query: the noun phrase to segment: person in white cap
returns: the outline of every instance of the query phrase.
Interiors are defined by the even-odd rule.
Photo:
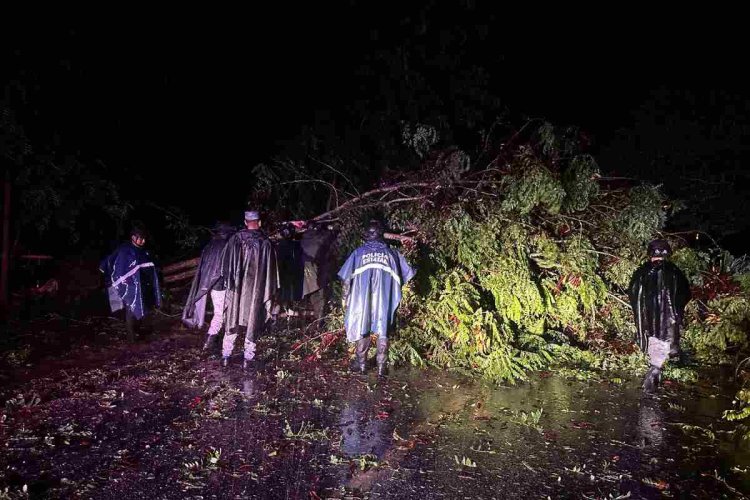
[[[256,211],[246,211],[245,216],[245,229],[234,234],[229,240],[224,254],[223,265],[226,290],[225,303],[225,333],[222,349],[222,366],[227,367],[238,333],[245,329],[244,354],[243,368],[248,368],[255,355],[256,347],[255,338],[262,330],[266,322],[270,318],[274,300],[277,293],[279,281],[275,249],[269,239],[261,230],[260,214]]]

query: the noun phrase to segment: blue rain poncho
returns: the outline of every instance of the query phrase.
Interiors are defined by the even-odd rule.
[[[387,337],[389,327],[395,319],[395,314],[402,297],[401,287],[414,277],[415,272],[409,265],[403,255],[387,246],[385,242],[378,240],[368,242],[356,249],[349,257],[338,273],[339,278],[350,287],[346,303],[345,325],[348,342],[355,342],[374,332],[382,337]]]
[[[149,252],[128,242],[122,244],[110,255],[101,262],[100,269],[104,274],[111,310],[115,312],[125,307],[129,309],[136,319],[141,320],[150,308],[161,306],[161,298],[157,271]]]

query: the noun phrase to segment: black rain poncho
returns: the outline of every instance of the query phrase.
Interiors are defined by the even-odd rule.
[[[302,236],[301,245],[304,256],[304,271],[303,296],[307,296],[327,287],[331,277],[332,271],[332,264],[333,248],[336,238],[335,232],[322,227],[306,231]]]
[[[205,320],[206,300],[201,300],[213,290],[221,291],[225,289],[222,265],[225,248],[230,237],[235,232],[232,230],[224,230],[216,235],[204,248],[201,254],[199,265],[193,280],[183,313],[182,320],[185,325],[192,328],[202,328]]]
[[[668,261],[648,261],[638,268],[632,278],[628,289],[628,293],[633,311],[637,331],[636,341],[641,349],[646,352],[648,348],[648,338],[653,336],[662,341],[669,342],[673,349],[677,348],[679,342],[680,330],[685,307],[690,298],[690,290],[688,281],[680,269],[674,264]]]
[[[299,241],[291,239],[283,239],[277,243],[277,254],[280,283],[280,293],[279,298],[280,302],[285,303],[293,302],[301,300],[303,295],[304,265],[304,259],[301,245]]]

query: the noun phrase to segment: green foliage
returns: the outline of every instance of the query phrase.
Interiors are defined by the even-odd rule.
[[[17,219],[23,232],[33,237],[47,234],[51,231],[56,235],[64,235],[68,242],[75,243],[81,236],[83,228],[90,225],[92,220],[102,220],[102,216],[117,224],[122,222],[129,216],[132,206],[122,199],[114,182],[105,178],[106,173],[103,167],[86,165],[72,158],[59,161],[53,157],[35,155],[28,156],[18,168],[15,179],[22,208],[17,215]]]
[[[410,148],[420,157],[424,157],[437,142],[439,138],[439,134],[435,128],[429,125],[421,124],[417,124],[413,125],[404,121],[402,124],[402,140],[404,144]]]
[[[664,208],[664,198],[656,186],[637,186],[630,191],[630,203],[621,211],[615,220],[615,227],[636,244],[641,245],[651,239],[657,231],[662,229],[666,221],[666,212]]]
[[[623,355],[603,350],[586,350],[567,344],[563,344],[554,346],[555,357],[558,363],[569,366],[574,366],[576,370],[591,371],[615,371],[636,374],[643,374],[649,366],[646,357],[641,351],[636,351],[630,354]]]
[[[24,97],[17,104],[11,97],[8,102],[0,99],[0,157],[7,163],[13,188],[13,202],[19,209],[14,208],[13,223],[16,238],[31,247],[49,245],[49,241],[55,241],[53,248],[59,252],[64,245],[102,236],[106,227],[121,227],[130,216],[133,208],[132,204],[123,198],[118,186],[105,165],[100,162],[85,163],[74,157],[46,151],[42,148],[34,148],[30,139],[25,135],[23,127],[17,122],[13,108],[26,101]],[[15,93],[6,88],[6,98]]]
[[[566,212],[582,211],[588,207],[590,200],[594,198],[599,192],[599,187],[596,180],[599,170],[595,160],[589,155],[581,155],[574,158],[563,173],[562,178],[562,185],[565,191],[565,195],[562,207]]]
[[[477,372],[488,379],[500,382],[512,382],[518,379],[524,379],[526,371],[543,367],[551,359],[546,342],[538,342],[529,335],[516,335],[508,323],[504,322],[498,313],[481,308],[482,295],[478,287],[466,272],[455,270],[442,276],[441,283],[432,296],[414,316],[401,333],[402,343],[396,352],[401,356],[409,356],[419,364],[423,363],[425,358],[416,354],[412,339],[421,339],[423,347],[426,339],[429,346],[426,357],[431,364],[471,372]]]
[[[694,352],[697,359],[708,362],[717,363],[725,363],[731,360],[730,354],[745,351],[750,345],[747,334],[750,323],[750,300],[746,295],[720,297],[706,302],[707,314],[704,321],[693,320],[687,328],[683,336],[683,345]],[[686,312],[686,316],[695,318],[699,315],[697,303],[691,303]]]
[[[688,247],[684,247],[674,252],[671,259],[685,274],[692,285],[701,286],[704,280],[704,274],[708,269],[711,262],[710,256],[707,252],[698,251]]]
[[[750,273],[741,273],[743,274],[734,275],[733,278],[735,282],[739,285],[743,293],[750,294]]]
[[[571,338],[585,346],[595,331],[621,343],[632,341],[634,329],[631,310],[617,296],[627,285],[637,266],[633,249],[643,252],[642,242],[614,227],[611,220],[603,220],[592,230],[557,213],[568,195],[556,174],[526,148],[512,162],[512,174],[500,180],[504,190],[500,200],[477,197],[428,208],[405,204],[387,212],[393,227],[403,231],[416,231],[422,245],[409,255],[418,270],[414,285],[406,289],[400,312],[401,327],[391,353],[393,361],[447,368],[478,375],[501,384],[526,379],[526,372],[543,368],[554,362],[575,359],[596,369],[641,366],[643,358],[600,354],[587,361],[580,359],[581,347],[559,347]],[[591,200],[602,195],[587,183],[594,182],[595,164],[587,157],[577,157],[566,179],[571,190],[570,210],[580,210],[584,220]],[[639,188],[616,199],[618,213],[642,214],[653,207],[655,191],[650,188]],[[343,246],[353,248],[359,243],[361,222],[370,209],[364,205],[341,214]],[[603,253],[595,245],[602,235],[609,240],[622,245]],[[658,225],[636,225],[640,238]],[[566,225],[569,231],[562,239],[557,231]],[[647,206],[631,207],[633,202],[643,203]]]
[[[750,428],[748,425],[748,419],[750,419],[750,390],[747,386],[747,381],[744,387],[738,391],[733,402],[734,408],[724,412],[722,418],[728,421],[735,422],[735,435],[744,443],[750,442]]]
[[[633,275],[639,266],[639,264],[626,258],[617,258],[614,262],[604,268],[604,278],[623,291],[627,290],[631,279]]]
[[[503,210],[516,212],[522,215],[527,214],[537,207],[541,207],[548,212],[554,214],[559,213],[566,193],[561,183],[544,164],[529,151],[524,151],[516,161],[515,175],[507,189],[505,198],[502,203]]]
[[[635,327],[624,292],[645,255],[645,244],[665,226],[667,202],[656,186],[643,186],[609,191],[598,188],[598,168],[592,157],[578,154],[576,130],[558,132],[546,123],[533,135],[533,143],[519,146],[501,165],[477,171],[467,154],[454,147],[435,151],[438,138],[436,128],[400,123],[403,142],[415,153],[424,169],[410,178],[401,171],[398,181],[381,180],[371,197],[359,183],[365,175],[349,178],[340,173],[341,158],[327,157],[325,169],[312,169],[310,161],[281,160],[255,167],[256,190],[252,197],[284,206],[278,210],[304,215],[311,208],[293,205],[309,203],[311,194],[296,193],[298,187],[322,189],[327,196],[341,196],[332,206],[348,201],[345,210],[333,211],[341,229],[338,244],[342,258],[361,243],[362,223],[374,216],[385,216],[392,230],[410,234],[417,242],[403,249],[418,271],[414,280],[405,290],[390,354],[392,361],[455,370],[503,384],[525,379],[529,371],[561,363],[574,364],[591,371],[613,369],[636,372],[646,367],[644,356],[631,346]],[[745,349],[740,332],[747,311],[721,296],[708,304],[723,321],[704,322],[695,311],[689,314],[692,329],[685,333],[686,344],[710,357],[724,355],[728,349]],[[684,248],[675,240],[675,260],[696,285],[708,266],[705,255]],[[721,269],[728,269],[733,261],[723,257]],[[675,377],[687,377],[691,374],[672,370]],[[341,326],[339,314],[329,327]],[[711,267],[719,257],[710,254]],[[326,150],[318,144],[310,145],[316,150]]]
[[[670,363],[667,363],[664,368],[663,374],[665,379],[686,383],[695,383],[698,379],[698,372],[693,368],[688,367],[676,366]]]

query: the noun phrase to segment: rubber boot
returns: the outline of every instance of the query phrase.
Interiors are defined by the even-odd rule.
[[[203,345],[202,350],[205,351],[210,351],[213,346],[215,342],[214,342],[217,337],[217,335],[207,335],[207,336]]]
[[[126,325],[127,337],[128,342],[133,343],[136,341],[136,326],[137,321],[134,315],[130,310],[126,308],[125,313],[125,321]]]
[[[222,357],[221,363],[221,367],[223,368],[227,368],[229,364],[229,357]]]
[[[355,357],[352,361],[350,367],[351,371],[358,373],[366,373],[366,362],[367,352],[369,348],[370,342],[370,337],[365,337],[356,342],[355,350]]]
[[[651,366],[645,377],[643,384],[643,388],[644,392],[649,393],[653,393],[657,388],[659,384],[661,369],[655,366]]]
[[[388,342],[388,337],[378,337],[377,342],[377,355],[378,377],[382,378],[387,375]]]

